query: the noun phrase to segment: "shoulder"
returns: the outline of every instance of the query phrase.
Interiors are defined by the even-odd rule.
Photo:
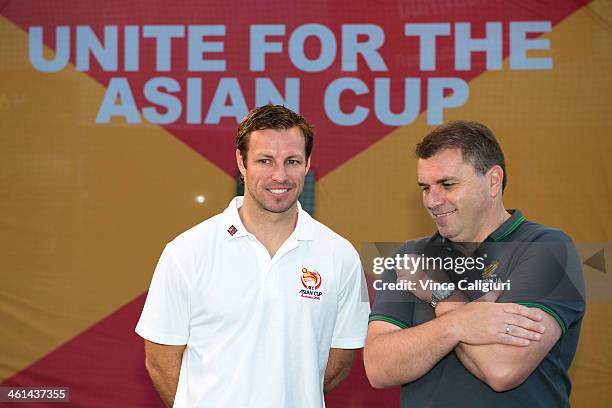
[[[546,226],[545,225],[530,221],[524,221],[520,227],[520,231],[521,241],[538,242],[565,243],[572,243],[571,237],[563,231],[559,229]]]
[[[316,246],[322,249],[327,249],[349,258],[358,259],[358,254],[351,242],[324,224],[312,218],[308,215],[308,221],[310,224],[312,229],[314,241]]]
[[[525,221],[520,227],[519,234],[515,237],[508,241],[510,248],[514,248],[517,253],[523,254],[529,258],[535,256],[539,259],[547,259],[565,267],[570,265],[577,270],[581,269],[581,263],[577,248],[570,236],[560,229],[550,227],[530,221]]]
[[[324,224],[312,218],[311,220],[314,236],[314,240],[321,245],[326,245],[335,250],[345,251],[352,254],[356,252],[354,246],[345,238]]]
[[[192,252],[196,248],[202,248],[202,246],[210,245],[221,237],[221,228],[223,225],[223,214],[221,213],[205,220],[183,232],[177,236],[167,244],[167,248],[176,255],[179,256],[185,255]]]

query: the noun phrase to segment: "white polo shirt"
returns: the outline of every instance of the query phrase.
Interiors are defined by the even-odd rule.
[[[323,380],[330,347],[350,349],[364,347],[370,305],[358,254],[349,242],[299,209],[297,227],[272,258],[264,246],[244,228],[238,213],[243,197],[235,197],[224,212],[205,221],[180,235],[166,246],[157,265],[142,314],[136,328],[138,335],[153,342],[171,345],[187,345],[183,357],[174,407],[266,407],[275,408],[324,407]]]

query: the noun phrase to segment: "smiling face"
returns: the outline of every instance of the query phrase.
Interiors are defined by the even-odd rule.
[[[495,166],[485,174],[479,174],[471,163],[464,160],[460,148],[448,148],[440,151],[427,159],[418,158],[417,169],[418,182],[423,192],[423,202],[426,208],[436,223],[440,235],[455,242],[481,242],[495,229],[495,221],[496,197],[501,194],[501,177],[503,173],[499,166]]]
[[[254,131],[249,135],[246,167],[243,162],[243,158],[238,149],[236,151],[236,160],[241,173],[244,178],[245,192],[244,205],[263,212],[284,213],[295,209],[296,203],[304,185],[304,180],[310,165],[310,158],[306,159],[305,146],[305,139],[299,127],[293,127],[289,129],[266,129]]]

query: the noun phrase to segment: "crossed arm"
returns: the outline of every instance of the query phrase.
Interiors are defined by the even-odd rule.
[[[557,322],[552,316],[537,309],[527,309],[533,311],[532,315],[541,327],[536,326],[524,315],[514,315],[506,321],[511,324],[513,335],[526,340],[524,347],[508,345],[502,342],[483,345],[460,342],[454,350],[458,358],[469,371],[496,391],[505,391],[519,386],[535,369],[561,336],[561,328]],[[436,315],[440,316],[467,305],[465,304],[443,304],[436,308]],[[519,312],[524,306],[513,304],[503,304],[511,312]],[[501,336],[510,336],[505,333]]]
[[[537,366],[550,350],[561,334],[560,328],[555,319],[540,310],[509,303],[472,302],[470,303],[438,304],[437,317],[431,321],[403,330],[393,324],[381,321],[370,322],[364,353],[364,363],[370,383],[376,388],[397,386],[417,379],[426,373],[443,357],[453,351],[468,370],[496,391],[504,391],[520,385]],[[506,324],[511,324],[513,334],[505,334]]]

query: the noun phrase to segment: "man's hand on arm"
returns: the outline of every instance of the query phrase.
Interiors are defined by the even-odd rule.
[[[178,384],[183,352],[186,346],[184,345],[177,346],[169,345],[163,345],[145,340],[145,353],[146,357],[145,364],[152,381],[160,396],[165,405],[169,408],[173,406]]]
[[[461,326],[469,330],[479,312],[488,309],[490,313],[496,314],[502,309],[506,314],[505,324],[511,328],[510,334],[503,331],[497,333],[499,340],[493,343],[483,344],[475,343],[466,338],[459,343],[455,350],[457,356],[467,369],[495,390],[500,392],[514,388],[522,383],[534,370],[554,345],[561,335],[561,328],[554,318],[538,309],[511,303],[495,303],[473,302],[447,313],[449,317],[455,317]],[[494,328],[491,321],[483,320],[480,324],[482,332],[501,331]]]

